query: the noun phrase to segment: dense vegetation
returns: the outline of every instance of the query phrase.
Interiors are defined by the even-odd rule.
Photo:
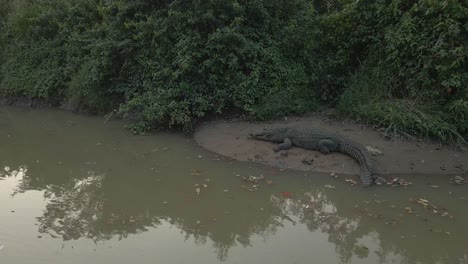
[[[0,0],[0,96],[6,98],[35,98],[53,105],[99,113],[113,113],[134,118],[138,121],[134,128],[141,131],[157,126],[170,126],[190,129],[196,120],[213,113],[244,113],[254,118],[263,119],[312,111],[321,105],[337,107],[342,113],[407,135],[436,137],[444,141],[458,140],[468,132],[468,3],[457,0],[235,0],[190,0],[127,1],[121,0]]]

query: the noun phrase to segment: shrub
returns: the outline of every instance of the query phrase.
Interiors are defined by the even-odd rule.
[[[123,116],[130,116],[137,121],[135,128],[139,130],[161,126],[191,129],[195,121],[212,113],[243,112],[259,120],[312,111],[320,104],[339,107],[344,113],[394,127],[401,132],[419,136],[433,136],[445,141],[467,133],[468,99],[468,4],[458,0],[359,0],[252,0],[239,2],[214,0],[202,1],[130,1],[66,0],[48,1],[0,0],[0,95],[38,98],[55,105],[63,104],[70,108],[99,113],[113,112]]]
[[[460,134],[461,130],[447,112],[442,109],[438,109],[430,105],[425,105],[416,101],[389,97],[389,91],[392,87],[392,81],[387,74],[378,71],[374,69],[363,69],[352,77],[349,83],[349,88],[342,94],[338,107],[341,112],[347,115],[364,120],[372,124],[385,128],[387,133],[392,134],[402,134],[410,137],[415,136],[422,138],[436,138],[444,142],[460,143],[465,141]],[[460,115],[467,117],[466,112]]]
[[[64,0],[55,2],[26,2],[11,13],[7,22],[13,42],[5,48],[10,55],[0,69],[2,93],[6,95],[21,95],[65,103],[72,108],[79,108],[94,112],[104,112],[118,108],[121,115],[130,114],[141,121],[139,127],[152,127],[158,125],[182,127],[189,130],[194,121],[211,113],[220,113],[230,110],[254,113],[255,106],[267,96],[291,92],[312,93],[308,89],[311,79],[300,61],[294,59],[303,57],[300,49],[291,49],[300,42],[293,32],[307,14],[307,2],[299,0],[249,1],[243,3],[219,1],[187,2],[179,1],[171,4],[145,1],[79,1]],[[280,111],[303,112],[307,107],[295,107],[294,103]],[[261,115],[265,119],[269,114],[264,110]],[[295,95],[288,98],[299,98]]]

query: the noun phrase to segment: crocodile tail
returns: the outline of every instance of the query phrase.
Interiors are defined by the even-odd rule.
[[[361,183],[365,186],[369,186],[373,184],[374,183],[372,175],[372,172],[367,169],[364,169],[361,165],[361,172],[360,177]]]
[[[362,147],[356,144],[349,144],[345,143],[340,145],[340,152],[344,154],[348,155],[352,157],[359,162],[360,166],[360,177],[361,183],[365,186],[369,186],[373,184],[372,169],[372,164],[371,157],[368,151]]]

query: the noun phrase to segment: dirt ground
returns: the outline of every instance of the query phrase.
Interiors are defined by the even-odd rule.
[[[306,127],[317,127],[340,133],[359,143],[380,150],[381,154],[373,157],[374,161],[375,173],[384,175],[413,174],[427,174],[468,175],[468,150],[464,147],[452,147],[431,143],[399,138],[387,138],[385,133],[349,120],[339,120],[331,114],[316,114],[307,117],[297,118],[290,117],[286,120],[273,122],[257,123],[233,120],[218,120],[206,122],[200,125],[195,134],[195,140],[202,147],[221,155],[241,161],[260,163],[282,168],[307,171],[354,175],[359,174],[359,166],[353,159],[338,153],[324,155],[318,152],[296,148],[276,153],[272,150],[275,144],[249,138],[249,133],[258,129],[290,125]]]

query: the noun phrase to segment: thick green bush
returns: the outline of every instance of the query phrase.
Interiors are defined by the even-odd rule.
[[[463,120],[455,121],[442,109],[413,100],[396,98],[392,97],[390,91],[394,85],[389,75],[378,70],[364,68],[350,78],[349,86],[346,90],[340,97],[338,108],[344,114],[355,118],[360,119],[385,128],[388,135],[398,134],[402,134],[410,137],[415,136],[436,138],[444,142],[462,143],[464,140],[460,132],[464,130],[456,123],[463,122]],[[466,119],[466,114],[461,113],[461,116],[465,115]]]
[[[398,131],[419,136],[431,136],[446,141],[468,133],[466,122],[468,112],[466,108],[468,97],[468,2],[452,0],[437,1],[427,0],[390,0],[378,1],[365,0],[361,1],[339,1],[341,5],[321,15],[323,40],[316,52],[325,51],[319,65],[325,70],[320,81],[325,99],[338,103],[344,114],[351,114],[388,128],[396,126]],[[380,82],[384,76],[385,83]]]
[[[60,0],[54,1],[0,0],[0,96],[37,98],[54,105],[97,113],[112,113],[136,119],[135,130],[140,131],[162,126],[190,129],[197,120],[213,113],[245,113],[259,120],[312,111],[320,104],[341,109],[344,114],[354,116],[396,131],[416,136],[435,137],[445,141],[457,139],[468,132],[468,2],[453,0],[359,0],[310,0],[186,1]]]
[[[299,21],[304,19],[308,6],[306,1],[249,1],[242,3],[223,1],[156,3],[145,1],[91,1],[79,2],[63,0],[59,2],[41,2],[33,3],[11,13],[6,23],[11,36],[18,39],[2,48],[10,54],[2,65],[0,73],[3,95],[18,95],[41,98],[50,101],[61,100],[71,108],[79,108],[95,112],[103,112],[118,108],[118,112],[123,115],[129,114],[141,121],[140,127],[151,127],[157,125],[165,125],[190,128],[194,121],[211,113],[222,113],[228,111],[242,111],[266,118],[270,114],[258,110],[257,104],[267,104],[265,97],[281,93],[291,97],[286,91],[307,93],[311,79],[301,61],[295,61],[303,51],[294,48],[294,43],[300,43],[293,33]],[[280,110],[292,113],[306,111],[312,103],[298,107],[290,105]]]

